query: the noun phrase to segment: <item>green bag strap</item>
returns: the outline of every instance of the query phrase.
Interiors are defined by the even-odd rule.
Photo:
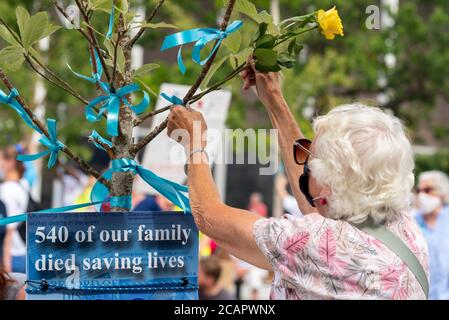
[[[429,293],[429,285],[427,276],[421,264],[415,255],[404,242],[384,226],[380,225],[375,225],[371,219],[369,219],[364,223],[356,225],[352,224],[357,228],[372,236],[380,241],[398,256],[407,266],[412,273],[413,273],[420,284],[428,300]]]

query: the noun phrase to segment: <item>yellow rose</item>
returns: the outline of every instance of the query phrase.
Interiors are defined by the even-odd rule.
[[[317,14],[317,21],[319,29],[326,39],[330,40],[334,39],[336,35],[344,36],[343,30],[343,26],[337,10],[335,6],[327,11],[320,9]]]

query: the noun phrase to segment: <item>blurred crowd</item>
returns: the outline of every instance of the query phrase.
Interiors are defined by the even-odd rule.
[[[417,221],[427,241],[429,249],[430,291],[430,299],[449,299],[449,179],[445,173],[438,171],[429,171],[419,174],[410,213]],[[199,285],[199,298],[203,300],[268,299],[273,273],[250,265],[230,255],[204,234],[200,234],[200,256],[198,277]],[[37,176],[35,168],[31,165],[15,160],[18,154],[32,152],[19,144],[0,149],[0,218],[43,209],[39,202],[35,201],[31,191]],[[24,290],[26,254],[26,238],[24,223],[13,223],[6,226],[0,226],[0,299],[25,299]],[[95,180],[88,177],[75,167],[65,167],[63,171],[58,173],[57,181],[60,185],[57,189],[60,193],[58,206],[89,202],[89,195]],[[134,190],[133,195],[133,211],[176,211],[180,210],[163,197],[158,195],[150,195]],[[281,214],[302,215],[294,197],[289,193],[287,178],[280,173],[275,179],[275,189]],[[266,219],[273,215],[260,193],[256,192],[249,195],[247,209]],[[97,169],[104,170],[109,165],[107,160],[97,164]]]

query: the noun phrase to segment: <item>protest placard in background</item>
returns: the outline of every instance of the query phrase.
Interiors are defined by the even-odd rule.
[[[27,299],[85,300],[178,299],[197,299],[198,239],[198,233],[193,218],[190,214],[159,212],[108,213],[95,212],[91,213],[42,213],[29,215],[27,222],[27,274],[28,278]]]
[[[186,177],[184,170],[184,165],[186,157],[182,146],[168,137],[166,131],[160,134],[146,147],[142,162],[143,166],[153,171],[162,177],[178,183],[185,183]],[[200,100],[190,106],[203,114],[210,132],[214,131],[224,133],[225,125],[231,100],[231,92],[227,90],[219,90],[210,93]],[[222,141],[215,136],[208,134],[208,144],[206,149],[209,155],[211,166],[223,147]],[[160,92],[165,93],[170,96],[174,95],[181,98],[184,97],[190,88],[189,86],[165,83],[161,85]],[[137,179],[136,184],[137,190],[141,192],[154,193],[150,186]],[[156,124],[161,123],[167,116],[167,111],[154,116],[152,130]],[[157,110],[171,104],[160,96],[157,101],[155,109]]]

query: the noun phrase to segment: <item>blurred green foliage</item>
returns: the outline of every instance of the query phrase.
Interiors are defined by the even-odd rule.
[[[283,71],[284,92],[286,99],[305,134],[309,137],[313,135],[307,116],[324,113],[337,104],[359,101],[379,105],[376,99],[380,94],[388,98],[380,106],[388,108],[403,119],[412,132],[416,143],[426,143],[419,135],[415,134],[420,123],[429,122],[437,99],[443,100],[446,106],[449,100],[449,33],[449,0],[414,0],[400,1],[399,11],[394,15],[395,23],[392,27],[369,31],[365,23],[368,16],[366,10],[369,5],[380,5],[380,1],[354,0],[280,0],[281,19],[310,12],[320,8],[327,9],[336,4],[344,25],[345,37],[329,41],[315,34],[307,34],[304,38],[305,48],[299,55],[296,67]],[[67,67],[68,62],[76,72],[90,74],[87,46],[77,31],[61,29],[51,37],[51,50],[43,54],[48,61],[48,65],[77,89],[84,96],[90,98],[95,94],[91,86],[74,76]],[[176,64],[176,49],[160,54],[159,50],[163,37],[174,31],[167,29],[147,30],[139,42],[146,50],[146,63],[158,63],[162,66],[143,77],[144,82],[157,93],[161,83],[168,82],[191,84],[200,70],[199,66],[190,61],[188,48],[183,49],[187,70],[185,77],[180,73]],[[68,144],[78,143],[80,135],[87,135],[94,127],[102,133],[105,123],[89,124],[83,117],[84,108],[79,102],[51,84],[46,84],[48,89],[47,116],[59,118],[60,137]],[[174,0],[165,2],[154,22],[165,22],[174,24],[181,29],[200,27],[216,27],[223,14],[223,0],[182,1]],[[251,127],[269,128],[270,124],[259,102],[249,95],[241,95],[241,80],[237,79],[228,85],[233,90],[233,100],[228,119],[228,127],[245,129]],[[0,5],[0,16],[13,26],[15,6],[22,5],[32,12],[46,9],[52,17],[53,23],[61,24],[49,0],[1,0]],[[2,106],[0,110],[0,145],[16,142],[29,131],[14,114]],[[19,71],[9,74],[28,103],[33,102],[33,89],[37,76],[24,65]],[[258,25],[245,18],[245,26],[241,29],[242,47],[247,46]],[[432,128],[433,139],[444,141],[448,138],[449,128],[443,123]],[[107,27],[107,14],[103,12],[94,13],[95,27],[104,32]],[[222,78],[232,70],[230,63],[224,63],[214,76],[211,83]],[[252,0],[258,10],[270,10],[270,0]],[[148,13],[154,5],[156,0],[142,0]],[[229,49],[222,48],[216,60],[230,53]],[[395,56],[395,64],[389,64],[385,56]],[[243,18],[240,14],[234,13],[232,19]],[[444,160],[445,153],[435,158]],[[153,106],[156,99],[152,96]],[[258,118],[253,114],[262,114]],[[64,0],[65,5],[70,3]]]

